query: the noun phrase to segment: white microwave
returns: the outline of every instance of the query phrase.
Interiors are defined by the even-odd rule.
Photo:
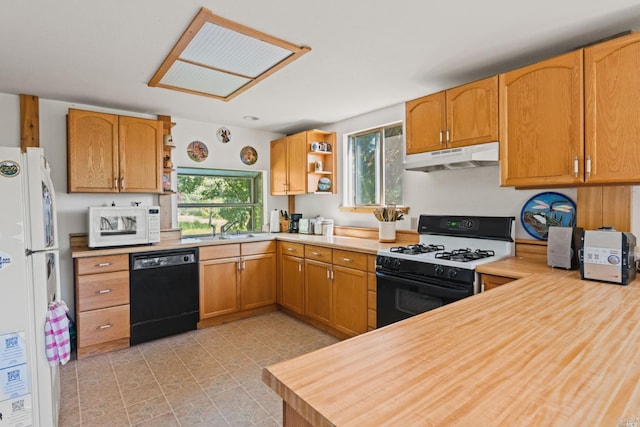
[[[131,245],[151,244],[160,241],[160,208],[156,206],[142,206],[122,207],[109,206],[105,207],[89,207],[89,248]]]

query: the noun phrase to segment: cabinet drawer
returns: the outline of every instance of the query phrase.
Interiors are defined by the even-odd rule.
[[[285,255],[290,255],[300,257],[304,257],[304,244],[280,241],[278,242],[280,254]]]
[[[78,307],[80,311],[85,311],[125,304],[129,304],[129,271],[120,271],[116,272],[79,276],[77,278],[77,287]]]
[[[199,249],[199,261],[219,258],[240,257],[240,244],[220,244],[222,245],[201,246]]]
[[[276,247],[274,239],[269,241],[265,241],[245,243],[241,243],[241,252],[242,256],[249,255],[261,254],[266,253],[272,253],[276,251]]]
[[[362,270],[367,270],[367,255],[362,253],[341,250],[335,249],[333,255],[333,264],[357,269]]]
[[[128,304],[120,306],[90,311],[78,313],[78,347],[84,347],[130,337],[130,307]]]
[[[77,275],[82,275],[100,273],[118,271],[128,271],[129,267],[129,256],[126,254],[120,254],[118,255],[110,255],[82,258],[76,258],[75,262]]]
[[[304,255],[306,259],[311,259],[324,262],[331,263],[332,261],[332,249],[324,247],[309,245],[305,245],[304,251]]]

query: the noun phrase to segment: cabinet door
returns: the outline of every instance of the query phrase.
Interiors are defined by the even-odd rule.
[[[352,335],[356,335],[367,332],[367,303],[368,299],[367,280],[368,282],[367,272],[346,267],[334,266],[334,275],[332,307],[333,313],[333,327],[342,332]]]
[[[445,91],[426,96],[406,103],[406,154],[414,154],[422,152],[433,151],[444,148],[444,134],[446,127]]]
[[[331,274],[331,265],[326,263],[309,260],[305,260],[305,312],[307,316],[328,325],[331,323],[332,285]]]
[[[282,306],[299,314],[304,314],[304,275],[303,258],[288,256],[281,257],[281,276],[282,290],[280,302]]]
[[[446,91],[447,127],[448,136],[447,141],[447,147],[454,147],[465,146],[494,141],[498,141],[498,76],[489,78],[463,85]]]
[[[481,274],[480,279],[483,287],[483,291],[487,291],[498,287],[504,284],[514,281],[515,279],[506,277],[490,275],[486,274]]]
[[[239,268],[240,258],[224,258],[226,259],[209,260],[200,262],[200,319],[210,318],[219,315],[235,312],[239,310],[239,299],[238,288]]]
[[[118,117],[117,115],[70,109],[68,116],[68,163],[67,167],[68,175],[68,192],[118,192]]]
[[[585,126],[586,158],[591,167],[586,176],[586,183],[636,183],[640,181],[640,142],[637,137],[640,133],[640,59],[640,32],[592,46],[585,49],[585,99],[586,119]]]
[[[287,194],[306,194],[307,170],[307,147],[306,132],[300,133],[287,137],[287,156],[288,178],[288,189]]]
[[[271,142],[270,151],[270,171],[271,195],[287,195],[287,138],[285,137]]]
[[[501,186],[536,186],[577,184],[583,181],[583,153],[584,149],[583,126],[582,49],[503,74],[499,75],[500,123],[500,148]],[[579,171],[575,171],[574,166],[579,165]]]
[[[241,274],[240,297],[242,310],[250,309],[264,306],[276,303],[276,253],[267,253],[258,255],[244,256],[241,261],[242,269]]]
[[[120,192],[152,193],[162,193],[162,160],[163,148],[162,135],[163,127],[161,122],[156,120],[119,116],[119,123]]]

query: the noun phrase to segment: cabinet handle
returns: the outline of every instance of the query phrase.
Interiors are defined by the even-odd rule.
[[[334,278],[334,272],[332,269],[330,272],[330,279],[333,280]]]
[[[591,175],[591,157],[589,156],[587,156],[586,165],[586,173],[587,177],[590,177]]]
[[[444,131],[440,130],[439,135],[439,142],[442,146],[443,142],[443,132]]]
[[[316,253],[315,251],[311,253],[316,256],[318,256],[322,254],[318,252],[317,251]]]
[[[101,263],[94,265],[97,267],[107,267],[113,265],[109,262],[104,262],[106,263]]]
[[[330,270],[327,269],[326,271],[327,275],[327,279],[330,279]]]
[[[351,262],[354,261],[350,258],[343,258],[345,257],[342,258],[344,262]]]
[[[99,326],[95,329],[100,330],[107,329],[112,327],[112,324],[106,324],[104,325]]]
[[[298,265],[298,271],[301,272],[302,272],[302,265],[300,262]]]
[[[241,263],[239,260],[237,263],[237,269],[238,271],[241,270]]]
[[[577,179],[579,172],[579,163],[578,156],[575,156],[574,159],[574,177],[576,177]]]
[[[450,133],[448,128],[446,131],[446,143],[448,144],[450,141]]]
[[[245,270],[246,268],[246,262],[244,261],[242,261],[242,266],[241,270]]]
[[[112,291],[112,289],[104,289],[96,291],[96,294],[104,294],[111,293]]]
[[[114,189],[117,189],[118,187],[118,178],[114,178]]]
[[[121,190],[124,190],[125,188],[125,179],[123,176],[121,179]]]
[[[295,251],[295,249],[290,247],[286,249],[291,252]]]

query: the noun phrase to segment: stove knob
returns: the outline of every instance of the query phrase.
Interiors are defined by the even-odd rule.
[[[454,269],[449,269],[448,272],[448,277],[452,279],[456,277],[458,272]]]
[[[393,268],[397,270],[400,269],[401,264],[401,260],[397,258],[393,260]]]
[[[436,267],[435,265],[434,271],[436,275],[441,276],[444,274],[444,268],[442,266],[438,265]]]
[[[390,267],[392,260],[390,257],[384,257],[379,261],[381,261],[381,265],[382,265],[385,267]]]

